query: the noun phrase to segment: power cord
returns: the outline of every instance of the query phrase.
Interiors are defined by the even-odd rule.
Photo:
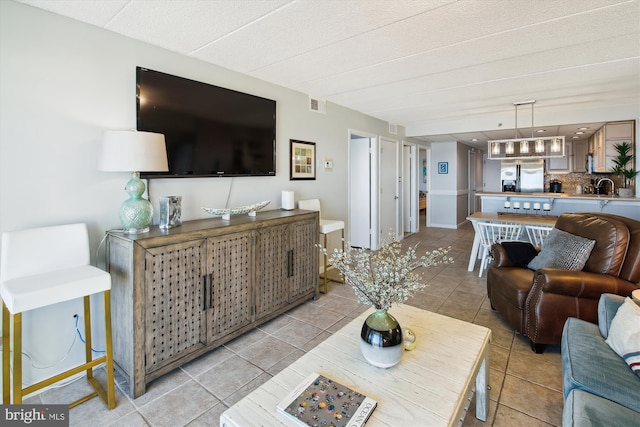
[[[77,334],[83,344],[86,344],[86,342],[83,337],[78,327],[79,316],[78,314],[74,314],[75,322],[75,326]],[[96,350],[92,348],[91,347],[92,352],[99,353],[106,353],[106,350]]]

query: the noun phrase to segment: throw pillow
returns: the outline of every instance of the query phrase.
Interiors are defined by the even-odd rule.
[[[514,241],[504,241],[500,243],[505,250],[510,261],[517,267],[526,267],[529,262],[539,253],[532,244],[528,242]]]
[[[629,298],[625,298],[625,300],[618,310],[611,323],[608,337],[605,342],[621,357],[622,357],[636,375],[640,376],[640,307]]]
[[[586,263],[595,244],[595,240],[585,238],[554,228],[549,233],[546,239],[543,247],[539,254],[529,262],[528,268],[534,270],[542,268],[554,268],[575,271],[581,271]]]

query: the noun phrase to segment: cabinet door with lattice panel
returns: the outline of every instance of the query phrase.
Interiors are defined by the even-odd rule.
[[[209,342],[231,333],[252,322],[252,311],[253,261],[253,231],[228,234],[213,238],[207,239],[207,285],[205,306],[207,307],[207,333]]]
[[[304,295],[308,295],[311,292],[315,292],[317,298],[318,278],[318,247],[316,246],[318,242],[318,223],[314,220],[296,221],[290,225],[289,234],[289,248],[291,255],[291,270],[289,275],[290,301],[293,301]]]
[[[288,239],[290,226],[286,225],[264,228],[257,231],[256,244],[256,263],[255,294],[256,320],[270,314],[287,305],[290,301],[290,286],[287,279],[290,272],[291,255],[289,251]]]
[[[204,281],[203,261],[206,249],[203,240],[198,240],[147,249],[145,253],[145,292],[146,298],[145,325],[145,337],[146,373],[152,372],[180,357],[206,345],[206,329],[202,290]]]

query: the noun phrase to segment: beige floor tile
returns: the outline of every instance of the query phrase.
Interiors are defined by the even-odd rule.
[[[312,349],[319,344],[332,335],[330,332],[324,331],[323,331],[313,339],[309,341],[302,346],[302,351],[303,349],[306,353]]]
[[[499,403],[510,408],[536,418],[553,425],[561,425],[563,402],[562,393],[530,382],[510,375],[506,375]]]
[[[187,424],[188,427],[219,427],[219,422],[220,416],[228,407],[221,402],[221,403],[215,405],[204,413],[194,420]]]
[[[224,345],[233,351],[237,351],[253,344],[261,340],[269,334],[260,329],[254,328],[229,342]]]
[[[493,426],[494,427],[548,427],[560,424],[550,424],[537,418],[528,415],[503,405],[498,405]]]
[[[423,291],[419,291],[414,294],[407,302],[407,304],[421,309],[430,311],[437,312],[446,300],[447,298],[435,295],[431,295]]]
[[[294,346],[272,336],[267,336],[260,341],[237,352],[237,354],[254,365],[264,370],[266,370],[280,361],[296,350]],[[212,369],[217,369],[217,367],[213,367]]]
[[[267,373],[263,373],[248,383],[237,390],[236,392],[224,399],[223,403],[228,407],[232,406],[248,394],[254,390],[259,387],[267,381],[273,377]]]
[[[262,374],[263,370],[247,361],[239,356],[234,356],[217,365],[215,369],[210,369],[195,379],[214,394],[218,399],[223,400]]]
[[[499,401],[506,374],[504,372],[493,369],[490,369],[490,378],[489,382],[490,390],[490,400]]]
[[[492,344],[489,348],[489,360],[490,368],[503,372],[507,372],[507,366],[509,359],[510,353],[508,349],[498,346]]]
[[[295,320],[273,334],[273,336],[295,347],[301,348],[308,342],[316,338],[324,329],[302,321]]]
[[[186,383],[144,406],[140,408],[141,414],[154,426],[170,426],[185,425],[199,416],[219,403],[220,401],[199,384],[192,380]]]
[[[269,334],[272,334],[293,321],[294,319],[286,314],[283,314],[259,326],[258,329]]]
[[[548,351],[543,354],[537,354],[529,350],[528,352],[511,352],[507,369],[508,374],[557,391],[562,393],[562,378],[561,355],[556,352]]]
[[[324,307],[320,306],[316,306],[310,303],[305,303],[289,311],[288,314],[295,319],[318,327],[324,329],[335,323],[336,319],[339,315],[335,312],[328,310]]]
[[[109,427],[146,427],[151,426],[140,413],[136,411],[134,411],[123,417],[109,424]]]
[[[468,322],[472,322],[476,315],[479,308],[471,308],[462,306],[458,304],[453,300],[449,299],[439,308],[438,313],[444,315],[462,320]]]
[[[274,376],[295,361],[305,354],[305,351],[300,349],[296,349],[286,357],[277,363],[266,370],[270,375]]]
[[[234,354],[231,350],[224,346],[221,346],[214,350],[201,356],[196,359],[181,366],[182,370],[192,377],[195,377],[208,370],[230,357]]]
[[[185,372],[180,369],[176,369],[151,382],[146,385],[146,393],[133,400],[134,405],[139,408],[160,397],[172,390],[186,383],[190,378]]]

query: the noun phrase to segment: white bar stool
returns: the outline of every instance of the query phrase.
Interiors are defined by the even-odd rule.
[[[3,404],[21,404],[24,396],[86,370],[87,379],[96,391],[72,403],[68,407],[73,407],[99,395],[110,410],[115,407],[115,395],[112,347],[110,299],[111,277],[107,272],[90,265],[90,250],[86,224],[72,224],[59,226],[46,227],[3,233],[0,266],[0,295],[2,299],[2,334]],[[82,297],[84,301],[85,347],[86,363],[27,387],[22,387],[22,313],[27,311]],[[91,344],[90,295],[103,292],[105,321],[106,351],[104,356],[93,359]],[[94,377],[92,369],[102,363],[106,364],[107,381],[106,392]],[[13,377],[11,382],[10,349],[10,324],[12,320],[13,324],[12,346],[13,350]],[[11,383],[13,387],[13,401],[11,402]]]
[[[319,232],[323,237],[323,248],[327,249],[327,235],[330,233],[341,230],[342,249],[344,252],[344,230],[345,226],[344,221],[338,220],[322,219],[321,208],[319,199],[310,199],[308,200],[300,200],[298,203],[298,208],[300,209],[318,211],[320,216],[319,225]],[[324,266],[322,278],[323,278],[323,283],[324,293],[327,293],[327,276],[328,258],[326,254],[324,254]]]

